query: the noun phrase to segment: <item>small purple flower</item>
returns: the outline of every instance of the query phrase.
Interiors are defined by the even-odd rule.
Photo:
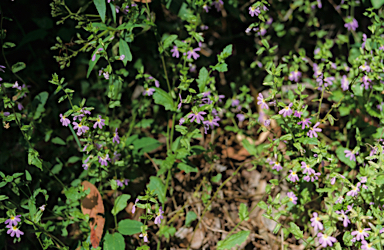
[[[147,96],[145,95],[149,96],[154,95],[152,94],[156,91],[155,90],[154,88],[146,88],[144,92],[143,91],[143,96]]]
[[[264,121],[264,124],[267,128],[270,124],[272,122],[268,119]]]
[[[179,125],[182,125],[185,121],[184,117],[183,119],[182,117],[179,121]]]
[[[122,187],[123,187],[123,182],[120,180],[115,180],[117,184],[117,186]]]
[[[0,66],[0,71],[5,73],[4,69],[7,68],[5,66],[1,65]]]
[[[318,180],[318,176],[322,175],[320,174],[322,173],[312,173],[308,174],[304,177],[303,178],[305,181],[310,182],[308,181],[315,182],[313,181]]]
[[[369,233],[367,231],[371,230],[370,228],[366,228],[364,229],[360,229],[356,231],[354,231],[350,234],[357,237],[355,237],[357,241],[358,241],[362,240],[361,241],[365,240],[365,238],[369,236]]]
[[[364,86],[366,90],[368,90],[370,86],[371,80],[368,76],[365,75],[362,77],[363,83],[361,86],[363,87]]]
[[[124,60],[125,59],[125,55],[121,55],[119,58],[119,60]]]
[[[240,122],[244,121],[245,120],[245,116],[242,114],[237,114],[236,116]]]
[[[60,121],[62,124],[62,125],[67,127],[70,123],[70,120],[68,118],[67,119],[65,115],[60,114],[60,119],[61,117]]]
[[[342,203],[344,199],[343,196],[342,196],[338,197],[338,198],[335,203],[336,204],[340,203],[341,204]],[[348,210],[347,209],[347,211],[348,211]]]
[[[100,49],[96,49],[98,50],[93,54],[92,59],[92,61],[95,61],[96,59],[96,54],[98,54],[101,50],[102,52],[103,48],[98,48]]]
[[[10,234],[11,237],[15,237],[15,234],[17,238],[20,238],[21,235],[24,235],[24,232],[23,232],[16,227],[17,226],[13,226],[10,224],[5,227],[8,228],[7,234]]]
[[[12,88],[15,88],[19,90],[22,90],[22,88],[18,83],[18,81],[15,81],[14,86],[13,84]]]
[[[136,210],[136,205],[138,201],[139,203],[139,199],[136,199],[134,204],[132,208],[132,214],[134,214]]]
[[[194,113],[190,113],[187,118],[191,119],[190,122],[193,122],[196,118],[196,121],[199,125],[201,121],[204,121],[204,117],[201,115],[205,115],[207,113],[203,111],[199,111],[201,112]]]
[[[82,123],[72,122],[72,123],[74,126],[75,124],[74,129],[78,129],[77,134],[79,136],[83,134],[84,132],[85,134],[88,129],[89,131],[89,127],[81,124]]]
[[[377,250],[371,246],[374,244],[370,243],[368,245],[368,242],[364,240],[363,239],[361,249],[364,250]]]
[[[38,208],[42,211],[42,212],[46,210],[45,209],[46,205],[43,205]]]
[[[178,109],[179,111],[182,105],[182,98],[180,93],[179,92],[180,103],[178,105]]]
[[[279,114],[282,114],[283,116],[284,117],[292,115],[293,111],[292,112],[291,108],[293,104],[294,103],[290,103],[290,104],[281,110],[280,109]]]
[[[296,110],[294,113],[294,116],[300,118],[301,118],[302,112]]]
[[[363,34],[363,40],[362,47],[364,50],[366,42],[367,38],[367,35],[365,34]]]
[[[354,151],[346,150],[343,152],[345,153],[345,157],[349,158],[351,161],[356,161],[356,159]]]
[[[217,127],[221,126],[216,122],[220,121],[220,118],[218,117],[216,117],[211,120],[208,119],[208,120],[203,121],[203,124],[206,125],[210,126],[212,130],[214,127],[215,126],[219,126]]]
[[[120,142],[120,138],[118,134],[118,130],[117,132],[118,129],[116,128],[114,133],[113,134],[113,138],[112,142],[115,143],[115,141],[118,145]]]
[[[279,171],[283,169],[283,168],[279,162],[275,161],[270,161],[269,164],[274,166],[271,168],[273,169],[279,172]]]
[[[316,127],[321,123],[319,122],[318,122],[308,131],[307,136],[310,136],[308,137],[313,138],[313,136],[317,138],[318,137],[317,132],[321,132],[323,130],[319,128]]]
[[[313,215],[314,216],[310,219],[311,223],[312,221],[311,226],[315,228],[314,229],[315,232],[319,230],[323,230],[323,225],[320,221],[320,217],[318,217],[318,213],[316,212],[314,212]]]
[[[110,157],[109,159],[109,154],[105,154],[105,155],[104,157],[98,156],[99,160],[99,164],[100,162],[103,167],[103,165],[106,166],[108,165],[107,161],[111,161]]]
[[[351,223],[348,217],[344,211],[342,210],[340,211],[336,211],[337,215],[338,214],[342,216],[338,218],[340,219],[338,220],[343,221],[343,226],[346,227],[347,227],[349,223]]]
[[[344,75],[341,80],[341,86],[343,90],[344,91],[348,90],[349,84],[349,80],[348,82],[347,76]]]
[[[93,126],[94,130],[97,126],[101,129],[103,128],[101,127],[105,125],[104,121],[105,123],[105,119],[102,119],[100,114],[99,117],[98,117],[96,122],[95,122]]]
[[[357,20],[351,17],[346,18],[350,20],[350,21],[344,24],[344,27],[348,29],[350,32],[351,30],[355,31],[358,26],[359,26]]]
[[[302,76],[301,72],[300,72],[297,70],[290,72],[289,76],[289,80],[292,81],[298,82],[300,77]]]
[[[18,215],[16,216],[12,216],[7,220],[3,223],[13,226],[11,225],[17,226],[18,222],[19,222],[22,220],[20,219],[21,215]]]
[[[260,92],[257,98],[258,101],[257,102],[258,105],[261,105],[261,108],[265,109],[269,109],[268,105],[266,104],[265,99],[264,99],[262,94]]]
[[[207,13],[208,13],[210,8],[206,3],[205,5],[204,3],[203,8],[206,12]]]
[[[172,54],[172,58],[173,57],[179,58],[180,54],[177,46],[173,46],[173,49],[171,49]]]
[[[308,126],[308,128],[311,126],[309,125],[313,123],[310,122],[310,118],[304,118],[299,122],[296,124],[300,125],[300,124],[302,125],[302,129],[305,129],[305,126]]]
[[[163,219],[163,215],[161,215],[165,212],[163,210],[162,212],[162,207],[160,207],[156,217],[154,221],[155,224],[160,225],[161,223],[161,219]]]
[[[333,177],[331,180],[331,185],[334,185],[336,181],[336,177]]]
[[[195,60],[201,56],[195,52],[202,50],[199,47],[194,49],[191,48],[187,53],[187,59],[191,59],[191,57]]]
[[[312,169],[310,165],[309,165],[303,161],[301,163],[302,166],[301,167],[303,170],[304,168],[303,173],[306,174],[314,174],[315,172],[316,171]]]
[[[214,0],[212,4],[216,9],[218,13],[221,9],[221,6],[225,3],[221,0]]]
[[[358,192],[360,192],[359,186],[360,188],[361,184],[360,181],[356,186],[352,188],[353,189],[346,193],[348,194],[345,195],[349,196],[352,196],[353,197],[358,195]]]
[[[369,65],[367,65],[366,61],[363,66],[362,64],[359,68],[361,70],[366,72],[370,72],[371,69]]]
[[[237,99],[232,99],[232,101],[231,106],[234,107],[238,106],[240,103],[241,102]]]
[[[289,170],[290,173],[288,177],[290,181],[294,182],[299,181],[299,180],[298,176],[296,172],[292,170]]]
[[[250,6],[249,9],[249,14],[253,17],[256,15],[257,16],[261,13],[260,8],[255,6]]]
[[[144,242],[148,242],[148,239],[146,231],[143,236],[143,234],[138,235],[140,236],[138,237],[143,237],[144,238]]]
[[[288,192],[287,195],[288,198],[289,196],[289,201],[290,201],[294,204],[296,205],[297,203],[298,198],[296,196],[293,192]]]
[[[326,87],[332,85],[333,85],[333,81],[336,79],[333,77],[326,77],[324,80],[324,87]]]
[[[260,31],[257,32],[257,35],[262,36],[264,36],[267,32],[267,31],[264,27],[260,27],[260,30],[259,28],[255,29]]]
[[[336,238],[332,237],[333,236],[329,236],[326,234],[318,233],[318,235],[317,235],[319,238],[319,242],[324,248],[328,246],[329,244],[329,246],[333,246],[333,243],[337,242]]]

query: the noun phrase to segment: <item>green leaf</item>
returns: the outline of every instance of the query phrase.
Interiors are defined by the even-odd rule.
[[[198,172],[198,168],[196,167],[192,167],[182,162],[177,165],[177,166],[180,170],[184,170],[187,174],[191,172]]]
[[[0,195],[0,201],[4,200],[9,199],[9,197],[4,195]]]
[[[351,161],[350,159],[346,157],[344,151],[348,149],[342,147],[338,147],[336,150],[337,157],[344,163],[349,166],[349,167],[354,168],[356,167],[356,163],[355,161]]]
[[[120,233],[115,233],[113,234],[107,234],[104,238],[104,250],[123,250],[125,249],[125,245],[124,238]]]
[[[172,44],[174,40],[176,40],[178,36],[176,35],[171,35],[169,36],[164,40],[163,45],[163,49],[165,50]]]
[[[66,142],[60,138],[58,137],[56,137],[52,139],[52,143],[62,145],[66,145]]]
[[[16,73],[24,69],[25,67],[26,69],[26,64],[22,62],[17,62],[16,64],[12,65],[12,72],[15,73]]]
[[[29,165],[33,165],[37,167],[41,170],[42,170],[42,163],[40,159],[39,158],[39,153],[35,150],[31,148],[29,149],[28,158],[28,163]]]
[[[195,81],[198,83],[198,87],[200,91],[200,92],[204,92],[205,87],[209,79],[209,74],[208,70],[204,67],[202,67],[199,72],[199,76],[197,80]]]
[[[5,42],[3,46],[3,48],[7,49],[5,48],[11,48],[17,46],[13,43],[9,42]]]
[[[268,209],[268,205],[263,201],[258,201],[260,202],[256,205],[259,207],[264,210]]]
[[[25,170],[26,178],[27,181],[32,181],[32,177],[28,170]]]
[[[375,9],[379,9],[384,3],[384,0],[371,0],[372,5]]]
[[[154,102],[163,106],[164,106],[165,110],[175,111],[175,106],[172,98],[168,93],[161,89],[155,87],[155,91],[153,95]]]
[[[148,186],[150,189],[155,191],[155,194],[159,195],[158,196],[159,201],[162,203],[164,203],[165,199],[166,190],[165,186],[160,178],[153,176],[150,177],[150,182],[148,185]]]
[[[250,143],[247,139],[243,139],[242,142],[242,143],[244,147],[250,154],[251,155],[255,155],[257,151],[255,146]]]
[[[185,225],[187,227],[189,226],[192,221],[196,220],[197,216],[195,212],[191,211],[189,211],[186,216]]]
[[[159,236],[163,236],[163,234],[165,238],[169,239],[169,237],[174,235],[176,233],[176,229],[174,227],[166,225],[162,225],[164,226],[161,226],[159,232],[158,231]]]
[[[68,159],[68,163],[71,163],[69,164],[75,163],[81,159],[81,158],[76,156],[72,156]]]
[[[123,55],[126,57],[123,59],[123,63],[125,67],[128,61],[132,61],[132,55],[129,47],[127,42],[121,38],[119,42],[119,52],[120,56]]]
[[[217,175],[212,177],[211,180],[212,182],[217,183],[221,180],[222,176],[221,172],[220,174],[219,172]]]
[[[118,231],[123,235],[132,235],[141,232],[141,226],[143,226],[143,223],[139,221],[135,220],[126,219],[121,221],[118,224]]]
[[[228,68],[226,63],[221,63],[221,64],[213,66],[209,66],[214,70],[216,70],[220,72],[224,72],[228,71]]]
[[[243,203],[240,204],[239,213],[239,217],[241,221],[248,220],[249,218],[249,214],[247,206]]]
[[[295,223],[291,222],[290,223],[290,229],[289,227],[290,232],[294,235],[297,240],[298,238],[298,240],[303,238],[303,233],[300,229]]]
[[[130,198],[132,196],[127,194],[123,194],[116,198],[114,206],[112,210],[113,211],[111,211],[113,215],[115,215],[117,214],[125,208],[126,208],[127,204],[127,202]]]
[[[102,19],[103,23],[105,23],[106,9],[106,0],[94,0],[94,3],[99,14],[101,19]]]
[[[116,23],[116,9],[115,5],[111,2],[109,3],[110,5],[111,10],[114,23]]]
[[[246,240],[250,233],[250,231],[241,231],[237,233],[233,235],[232,235],[226,239],[218,242],[217,247],[218,250],[221,249],[232,249],[230,248],[237,246],[235,245],[240,245]]]
[[[220,54],[219,56],[218,54],[218,61],[220,62],[227,58],[228,57],[232,54],[232,44],[228,45],[224,48],[224,49]]]
[[[143,154],[151,151],[159,147],[161,144],[159,141],[153,138],[149,137],[145,137],[143,138],[137,139],[133,141],[133,145],[135,149],[134,148],[134,153],[139,153],[140,155],[144,155]],[[129,145],[128,143],[127,145]],[[139,151],[140,149],[140,153]]]

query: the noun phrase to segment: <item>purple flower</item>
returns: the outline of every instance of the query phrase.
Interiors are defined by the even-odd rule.
[[[351,161],[356,161],[356,159],[354,151],[346,150],[343,152],[345,153],[345,157],[349,158]]]
[[[46,205],[43,205],[38,208],[43,212],[45,209]]]
[[[182,125],[185,121],[184,117],[183,119],[182,117],[179,121],[179,125]]]
[[[296,110],[294,113],[294,116],[300,118],[301,118],[302,112]]]
[[[210,126],[212,130],[214,127],[215,126],[219,126],[217,127],[221,126],[216,122],[220,121],[220,118],[218,117],[213,118],[211,121],[210,119],[203,121],[203,124],[206,125]]]
[[[336,200],[335,204],[341,203],[340,204],[342,203],[344,199],[343,196],[341,196]],[[347,209],[347,211],[348,211],[348,210]]]
[[[180,103],[178,105],[178,109],[179,111],[182,105],[182,98],[180,93],[179,92]]]
[[[279,114],[282,114],[283,116],[284,117],[292,115],[293,111],[292,112],[291,108],[293,104],[294,103],[290,103],[290,104],[281,110],[280,109]]]
[[[118,129],[116,128],[114,133],[113,134],[113,138],[112,142],[115,143],[115,141],[118,145],[120,142],[120,138],[118,134],[118,130],[117,132]]]
[[[341,86],[343,90],[344,91],[348,90],[349,84],[349,80],[348,82],[347,76],[344,75],[341,80]]]
[[[322,5],[321,0],[317,0],[317,5],[320,10],[322,7]]]
[[[359,191],[361,190],[359,188],[361,185],[360,181],[356,186],[352,188],[353,189],[346,193],[348,194],[345,195],[349,196],[353,196],[351,197],[357,196]]]
[[[99,117],[98,117],[96,122],[95,122],[93,126],[94,130],[97,126],[101,129],[103,128],[101,127],[105,125],[104,121],[105,123],[105,119],[102,119],[100,114]]]
[[[362,243],[361,249],[364,250],[377,250],[371,246],[374,244],[370,243],[368,245],[367,241],[363,240]]]
[[[366,42],[367,38],[367,35],[365,34],[363,34],[363,40],[362,47],[364,50]]]
[[[310,136],[308,137],[313,138],[313,136],[317,138],[318,137],[317,132],[321,132],[323,130],[319,128],[316,127],[321,123],[319,122],[318,122],[308,131],[307,136]]]
[[[361,86],[364,86],[366,90],[368,90],[370,86],[371,80],[368,76],[365,75],[362,77],[363,83]]]
[[[16,235],[17,238],[20,238],[20,235],[24,235],[24,232],[20,231],[16,226],[13,226],[10,224],[5,227],[8,228],[9,228],[7,232],[8,235],[9,233],[11,237],[14,237]]]
[[[62,124],[62,125],[67,127],[70,123],[70,120],[68,118],[67,119],[65,115],[60,114],[60,119],[61,117],[60,121]]]
[[[245,120],[245,116],[242,114],[237,114],[236,116],[240,122],[244,121]]]
[[[129,180],[127,179],[119,179],[121,180],[116,180],[117,186],[123,187],[123,183],[126,187],[128,184]]]
[[[72,123],[74,126],[75,124],[74,129],[78,129],[77,134],[79,136],[84,133],[88,130],[89,130],[89,127],[81,124],[82,123],[72,122]]]
[[[326,77],[324,80],[324,87],[326,87],[334,84],[332,83],[334,82],[331,82],[335,80],[335,78],[333,77]]]
[[[204,3],[203,8],[206,12],[207,13],[208,13],[210,8],[206,3],[205,5]]]
[[[225,3],[221,0],[217,0],[213,1],[212,5],[214,5],[214,6],[218,12],[221,10],[221,6]]]
[[[299,181],[299,179],[296,172],[292,170],[289,170],[290,174],[288,177],[290,181],[294,182]]]
[[[311,174],[307,174],[303,179],[308,182],[310,181],[313,182],[316,180],[318,180],[318,176],[322,175],[320,174],[322,173],[309,173]]]
[[[22,88],[18,83],[18,81],[15,81],[14,86],[13,84],[12,88],[15,88],[19,90],[22,90]]]
[[[344,211],[342,210],[340,211],[336,211],[337,215],[338,214],[342,216],[338,218],[340,219],[338,220],[343,221],[343,226],[346,227],[347,227],[349,223],[351,223],[348,217]]]
[[[318,235],[317,235],[319,238],[319,242],[324,248],[328,246],[326,245],[332,246],[333,244],[333,243],[337,242],[336,238],[332,237],[333,236],[329,236],[326,234],[318,233]]]
[[[4,69],[7,68],[5,66],[1,65],[0,66],[0,71],[5,73]]]
[[[187,53],[187,59],[191,59],[192,56],[195,61],[198,57],[199,57],[201,56],[196,53],[196,52],[201,50],[199,47],[194,49],[191,48]]]
[[[315,228],[314,229],[315,232],[319,230],[323,230],[323,228],[324,228],[322,223],[320,222],[320,218],[318,217],[318,213],[314,212],[313,215],[314,216],[310,219],[311,223],[312,221],[311,226]]]
[[[310,165],[306,164],[303,160],[301,163],[302,167],[300,168],[304,169],[303,172],[304,174],[308,173],[306,174],[314,174],[315,172],[316,171],[312,169]]]
[[[269,108],[264,99],[262,94],[260,92],[257,98],[258,101],[257,102],[258,105],[261,105],[261,108],[265,109],[269,109]]]
[[[20,218],[21,216],[22,215],[19,215],[15,216],[11,216],[7,221],[6,219],[5,224],[17,226],[18,222],[22,221],[21,220]]]
[[[310,126],[309,125],[313,123],[310,122],[310,118],[304,118],[299,122],[296,124],[300,125],[300,124],[302,125],[302,129],[305,129],[305,126],[308,126],[309,129]]]
[[[362,64],[359,68],[360,69],[363,71],[368,72],[370,72],[371,69],[369,65],[367,65],[366,61],[363,66]]]
[[[136,205],[139,200],[140,199],[136,199],[134,204],[132,208],[132,214],[134,214],[136,210]]]
[[[145,95],[149,96],[154,95],[152,94],[156,91],[155,90],[154,88],[146,88],[144,92],[143,93],[144,97]]]
[[[298,82],[300,77],[301,77],[302,73],[297,70],[290,72],[289,76],[289,80],[292,81]]]
[[[334,185],[336,181],[336,177],[333,177],[331,180],[331,185]]]
[[[275,165],[271,168],[274,169],[277,171],[279,171],[283,169],[283,168],[279,162],[275,161],[270,161],[269,164],[271,165]]]
[[[350,234],[354,236],[355,236],[356,240],[360,241],[360,240],[362,241],[366,239],[364,238],[369,236],[369,233],[367,231],[371,230],[370,228],[366,228],[364,229],[360,229],[356,231],[354,231]]]
[[[264,124],[267,128],[270,124],[272,122],[268,119],[264,121]]]
[[[257,16],[261,13],[260,8],[255,6],[250,6],[249,9],[249,14],[253,17],[256,15]]]
[[[172,54],[172,58],[173,57],[179,58],[180,54],[177,46],[173,46],[173,49],[171,49]]]
[[[259,30],[260,31],[256,33],[258,34],[256,35],[263,36],[267,33],[267,31],[264,27],[260,27],[260,29],[258,28],[257,27],[255,31]]]
[[[350,20],[350,21],[344,24],[344,27],[348,29],[350,32],[351,30],[355,31],[358,26],[359,26],[357,20],[351,17],[346,18]]]
[[[193,122],[196,118],[196,121],[199,125],[200,123],[200,121],[204,121],[204,117],[201,115],[205,115],[207,113],[203,111],[199,111],[201,112],[194,113],[190,113],[187,118],[191,119],[190,122]]]
[[[99,160],[99,164],[100,162],[103,167],[103,165],[106,166],[108,165],[107,161],[111,161],[111,159],[110,159],[108,154],[104,154],[106,155],[104,157],[98,156]]]
[[[231,106],[234,107],[239,105],[240,103],[241,102],[237,99],[232,99],[232,101]]]
[[[288,192],[287,195],[288,198],[289,196],[289,201],[290,201],[296,205],[297,203],[297,199],[298,199],[294,193],[292,192]]]
[[[154,221],[155,224],[160,225],[161,223],[161,219],[163,219],[163,215],[161,215],[165,212],[163,210],[162,212],[162,207],[160,207],[156,217]]]
[[[101,50],[102,52],[103,48],[98,48],[100,49],[96,49],[98,50],[93,54],[92,59],[92,61],[95,61],[96,59],[96,54],[98,54]]]
[[[143,234],[138,235],[140,236],[138,237],[143,237],[144,238],[144,242],[148,242],[148,239],[146,231],[143,236]]]

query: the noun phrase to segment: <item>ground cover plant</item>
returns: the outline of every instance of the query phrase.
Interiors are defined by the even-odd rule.
[[[384,34],[383,1],[305,0],[300,1],[186,0],[143,1],[117,0],[46,0],[35,3],[25,0],[4,1],[0,3],[1,58],[0,63],[0,116],[2,120],[0,152],[0,243],[0,249],[320,249],[383,249],[384,177],[384,141],[382,124],[384,120]]]

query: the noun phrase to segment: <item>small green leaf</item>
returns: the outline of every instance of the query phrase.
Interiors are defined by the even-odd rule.
[[[125,249],[125,245],[124,238],[120,233],[115,233],[113,234],[107,234],[104,238],[104,250],[123,250]]]
[[[115,215],[117,214],[125,208],[126,208],[127,204],[127,202],[130,198],[132,196],[127,194],[123,194],[116,198],[114,206],[112,210],[113,211],[111,211],[113,215]]]
[[[150,182],[148,185],[148,186],[150,189],[155,191],[155,194],[159,195],[158,196],[159,201],[162,203],[164,203],[165,199],[166,190],[165,186],[160,178],[153,176],[150,177]]]
[[[153,95],[154,102],[157,104],[164,106],[165,110],[167,110],[174,111],[175,109],[174,103],[172,98],[168,93],[163,90],[159,88],[155,88],[155,91]]]
[[[120,38],[119,45],[119,52],[120,56],[123,55],[125,56],[123,60],[123,63],[125,67],[128,61],[132,61],[132,55],[128,44],[125,40],[121,39]]]
[[[236,246],[236,245],[240,245],[246,240],[250,233],[250,231],[241,231],[237,233],[233,235],[232,235],[224,240],[218,242],[217,247],[218,250],[223,249],[230,249]]]
[[[174,235],[176,233],[176,229],[174,227],[166,225],[162,225],[164,226],[161,226],[159,232],[158,231],[159,236],[163,236],[168,239],[169,239],[169,237]]]
[[[247,139],[243,139],[242,142],[242,143],[244,147],[249,153],[251,155],[255,155],[257,151],[255,145],[251,144]]]
[[[371,0],[372,5],[375,9],[379,9],[384,3],[384,0]]]
[[[24,69],[25,67],[26,69],[26,64],[22,62],[17,62],[16,64],[12,65],[12,72],[15,73],[16,73]]]
[[[32,177],[28,170],[25,170],[26,178],[27,181],[32,181]]]
[[[240,204],[239,213],[239,217],[241,221],[248,220],[249,218],[249,214],[247,206],[243,203]]]
[[[180,170],[184,170],[187,174],[191,172],[198,172],[198,168],[196,167],[192,167],[182,162],[177,165],[177,166]]]
[[[118,223],[118,231],[123,235],[132,235],[141,232],[141,228],[143,225],[143,223],[139,221],[127,219],[123,220]]]
[[[220,174],[219,172],[217,175],[212,177],[211,180],[212,182],[217,183],[221,180],[222,176],[221,172]]]
[[[208,70],[204,67],[202,67],[199,72],[199,78],[195,81],[198,83],[198,87],[201,93],[202,92],[203,92],[207,83],[208,83],[209,78],[209,74]]]
[[[176,35],[171,35],[169,36],[164,40],[163,45],[163,49],[165,50],[172,44],[174,40],[176,40],[178,36]]]
[[[65,141],[58,137],[56,137],[52,139],[52,143],[62,145],[66,145]]]
[[[106,0],[94,0],[94,3],[99,14],[101,19],[102,19],[103,23],[105,23],[106,9]]]
[[[189,211],[186,216],[185,225],[187,227],[189,226],[192,221],[196,220],[197,216],[195,212],[191,211]]]
[[[298,238],[298,240],[303,238],[303,233],[300,229],[295,223],[291,222],[290,223],[290,229],[289,227],[290,232],[294,235],[297,240]]]

